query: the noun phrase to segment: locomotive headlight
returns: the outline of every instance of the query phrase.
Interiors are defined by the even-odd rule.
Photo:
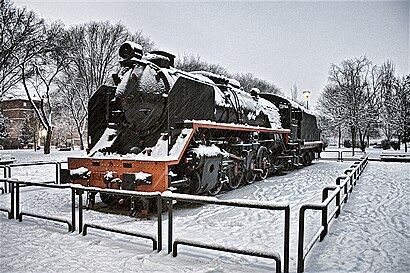
[[[121,46],[119,50],[119,54],[121,58],[125,59],[129,59],[133,57],[139,58],[140,60],[143,54],[142,50],[142,46],[138,44],[131,41],[125,41]]]

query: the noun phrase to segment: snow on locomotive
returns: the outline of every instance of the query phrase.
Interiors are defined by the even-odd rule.
[[[243,184],[253,183],[257,179],[265,179],[268,175],[310,164],[322,148],[314,114],[310,114],[302,107],[280,96],[272,94],[259,94],[257,88],[245,93],[238,81],[206,72],[185,72],[174,68],[174,55],[158,50],[144,54],[140,45],[126,41],[119,49],[121,70],[112,76],[116,86],[101,86],[90,99],[89,104],[88,130],[89,140],[89,156],[82,158],[68,158],[68,170],[62,171],[62,180],[93,187],[143,191],[164,191],[169,190],[193,194],[218,194],[223,188],[234,189]],[[101,198],[104,203],[111,203],[114,198],[102,194]]]

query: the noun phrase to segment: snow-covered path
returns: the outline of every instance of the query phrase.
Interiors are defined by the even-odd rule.
[[[152,250],[151,242],[139,239],[90,229],[89,235],[84,237],[76,233],[67,233],[65,226],[27,217],[21,222],[6,219],[6,213],[0,213],[0,272],[70,272],[77,271],[102,272],[272,272],[275,264],[271,260],[205,250],[183,246],[179,248],[179,256],[174,258],[166,253],[167,218],[165,213],[163,222],[164,234],[163,251],[158,253]],[[314,247],[306,262],[306,272],[393,272],[410,272],[410,266],[406,258],[410,256],[408,232],[410,220],[409,212],[408,189],[410,164],[370,162],[339,218],[331,223],[328,236]],[[282,255],[283,214],[275,212],[210,205],[179,209],[174,212],[175,238],[182,238],[249,249],[276,251]],[[279,177],[274,177],[222,195],[217,198],[228,199],[240,198],[255,200],[289,202],[291,206],[291,273],[296,271],[297,221],[299,207],[305,202],[320,202],[321,190],[325,185],[333,184],[336,177],[341,174],[352,162],[317,161],[313,165]],[[24,188],[22,192],[22,207],[24,211],[49,214],[70,220],[70,194],[68,190]],[[142,230],[147,233],[156,234],[156,219],[144,220],[92,211],[84,211],[85,222],[111,226],[131,231]],[[0,195],[0,207],[8,207],[9,195]],[[308,219],[312,223],[319,225],[319,215],[311,214]],[[307,240],[316,230],[316,226],[307,228]],[[15,175],[25,176],[24,169]]]
[[[358,183],[351,198],[342,211],[341,216],[331,224],[329,235],[323,243],[318,243],[316,247],[307,258],[305,272],[410,272],[410,163],[393,163],[371,162],[367,168],[364,175]]]

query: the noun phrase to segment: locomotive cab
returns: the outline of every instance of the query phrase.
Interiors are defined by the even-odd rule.
[[[292,150],[298,155],[297,160],[291,164],[296,165],[302,164],[306,165],[310,164],[314,158],[320,158],[320,152],[322,151],[323,143],[320,139],[320,131],[317,126],[316,117],[305,108],[290,100],[281,96],[274,94],[261,94],[261,96],[274,104],[278,107],[281,118],[283,128],[290,129],[291,133],[291,139],[288,145],[287,149]]]

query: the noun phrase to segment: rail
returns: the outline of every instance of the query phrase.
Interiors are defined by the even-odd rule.
[[[55,184],[60,184],[61,165],[67,163],[67,161],[53,162],[55,161],[51,162],[40,161],[38,162],[23,163],[4,165],[6,166],[0,166],[3,170],[3,177],[6,178],[12,178],[12,168],[23,167],[35,166],[48,165],[55,165],[55,181],[52,182]],[[4,193],[9,193],[11,192],[11,188],[7,187],[8,183],[4,183],[4,189],[0,187],[0,191],[2,191],[2,195]]]
[[[368,155],[360,158],[360,161],[354,163],[349,169],[345,170],[345,175],[339,176],[336,180],[336,185],[328,186],[323,189],[322,194],[322,202],[318,204],[306,204],[302,205],[299,211],[299,223],[298,246],[298,251],[297,272],[300,273],[304,271],[304,266],[306,257],[309,253],[317,241],[323,241],[327,234],[329,225],[332,220],[340,215],[342,204],[347,202],[349,193],[351,193],[359,178],[368,163]],[[316,210],[321,212],[321,224],[315,234],[306,247],[304,247],[305,233],[305,215],[307,210]],[[335,209],[329,214],[329,206],[335,199]],[[340,195],[342,191],[343,196]]]
[[[212,244],[182,239],[177,239],[173,240],[173,201],[178,201],[205,204],[213,204],[218,205],[240,207],[271,210],[284,211],[284,245],[283,254],[284,252],[283,272],[287,273],[289,272],[290,224],[290,204],[243,200],[220,200],[210,197],[195,196],[165,192],[162,197],[168,206],[168,253],[172,253],[175,258],[177,255],[177,249],[178,245],[183,245],[214,250],[251,256],[274,259],[276,263],[276,272],[281,272],[281,263],[280,254],[276,252],[271,252],[248,250],[229,248],[219,245]]]
[[[354,161],[359,159],[357,158],[350,158],[343,155],[344,154],[352,154],[352,151],[329,150],[323,150],[325,151],[321,151],[321,153],[336,153],[337,155],[337,160],[338,162],[349,161]],[[322,159],[335,159],[332,157],[325,157]],[[358,151],[358,153],[363,153],[360,151]]]
[[[322,153],[320,154],[325,153],[336,153],[337,155],[337,161],[341,161],[342,163],[343,159],[341,151],[328,150],[324,150],[320,152]],[[330,158],[323,158],[326,159],[332,159]]]
[[[72,199],[71,216],[71,222],[68,220],[50,216],[37,214],[33,213],[20,211],[20,188],[23,186],[36,186],[49,188],[60,189],[69,189],[72,187],[69,185],[60,185],[45,183],[37,182],[21,181],[14,179],[0,179],[0,182],[6,183],[10,185],[9,187],[11,190],[10,206],[10,210],[6,210],[9,214],[9,219],[18,219],[21,223],[23,216],[27,216],[31,217],[38,218],[45,220],[57,222],[64,223],[68,225],[68,232],[75,232],[75,191],[71,190]]]
[[[8,213],[8,218],[18,220],[21,222],[23,220],[23,216],[30,217],[67,224],[69,232],[74,232],[76,228],[76,214],[75,209],[76,195],[78,195],[79,200],[78,217],[79,233],[82,233],[85,237],[88,228],[92,228],[127,235],[149,239],[153,241],[153,249],[160,251],[162,250],[162,201],[161,194],[157,192],[150,193],[130,191],[94,188],[90,187],[84,187],[80,185],[64,184],[64,185],[39,182],[20,181],[15,179],[6,178],[4,179],[0,179],[0,182],[10,184],[11,193],[10,200],[10,209],[0,208],[0,211]],[[157,238],[154,238],[153,236],[141,233],[125,231],[107,227],[100,226],[93,224],[84,224],[83,213],[83,192],[91,192],[95,193],[100,192],[109,194],[134,197],[155,198],[157,199],[157,206],[158,228]],[[24,186],[34,186],[58,189],[71,189],[71,221],[69,220],[28,212],[20,211],[20,188]]]
[[[162,249],[162,200],[160,192],[140,192],[124,190],[106,189],[97,188],[93,187],[86,187],[79,185],[72,185],[71,188],[76,191],[79,197],[79,232],[84,236],[86,235],[89,228],[92,228],[115,233],[131,236],[152,240],[153,244],[153,250],[157,250],[159,253]],[[156,198],[157,210],[157,237],[147,234],[139,232],[130,232],[123,230],[107,227],[101,226],[94,224],[84,224],[83,213],[83,196],[84,192],[93,193],[103,193],[112,195],[133,197],[152,198]]]
[[[10,177],[8,172],[9,168],[9,165],[0,165],[0,167],[3,171],[3,176],[6,180],[6,178],[10,178],[11,176]],[[9,192],[8,188],[8,184],[4,182],[3,187],[0,187],[0,190],[2,194]]]

